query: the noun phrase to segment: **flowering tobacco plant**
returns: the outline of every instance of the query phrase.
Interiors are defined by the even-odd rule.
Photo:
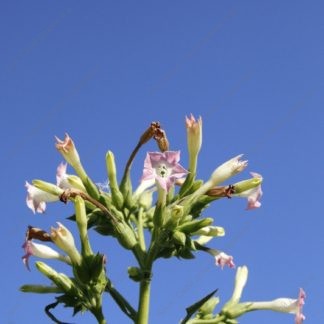
[[[207,181],[196,179],[199,152],[202,144],[202,118],[195,119],[192,115],[185,119],[189,160],[187,169],[180,164],[180,151],[170,151],[166,133],[158,122],[152,122],[140,137],[126,164],[121,181],[117,182],[117,170],[113,153],[109,150],[106,155],[106,164],[110,190],[104,192],[86,173],[75,145],[71,137],[67,133],[64,139],[56,138],[56,147],[67,163],[59,164],[56,175],[56,184],[35,180],[30,183],[26,182],[27,195],[26,203],[33,213],[45,213],[46,203],[54,202],[73,203],[75,212],[68,220],[75,221],[79,234],[79,238],[74,237],[65,220],[61,220],[49,231],[29,226],[25,236],[23,262],[30,271],[30,258],[52,259],[65,263],[69,274],[60,273],[42,261],[36,261],[36,268],[49,279],[49,285],[23,285],[20,291],[38,293],[56,293],[56,301],[46,307],[46,313],[55,323],[61,323],[49,310],[60,304],[73,309],[73,315],[86,311],[92,312],[98,323],[106,323],[102,307],[102,298],[105,293],[109,294],[121,310],[133,323],[144,324],[149,323],[150,290],[154,262],[158,259],[175,257],[185,259],[194,258],[194,254],[200,252],[209,253],[214,259],[215,264],[221,268],[235,268],[234,257],[225,252],[206,246],[211,240],[225,235],[225,228],[213,225],[213,218],[204,217],[204,210],[212,203],[223,198],[246,197],[248,209],[260,208],[262,175],[251,172],[251,178],[228,185],[224,185],[231,177],[245,170],[249,163],[238,155],[218,166]],[[270,310],[295,314],[295,323],[300,324],[305,319],[302,310],[306,294],[301,288],[297,299],[281,298],[266,302],[240,302],[243,290],[247,280],[248,270],[246,266],[239,266],[236,271],[235,285],[232,297],[216,312],[220,299],[214,296],[217,289],[187,308],[187,314],[181,319],[181,323],[201,324],[222,323],[238,323],[238,318],[248,312],[258,310]],[[126,249],[136,257],[137,265],[128,267],[129,278],[139,284],[138,305],[134,307],[113,285],[106,271],[106,255],[92,251],[88,235],[90,229],[101,235],[114,237],[122,248]],[[146,153],[143,173],[139,186],[133,191],[131,179],[131,165],[138,151],[152,138],[156,141],[159,151]],[[68,165],[74,169],[75,174],[67,174]]]

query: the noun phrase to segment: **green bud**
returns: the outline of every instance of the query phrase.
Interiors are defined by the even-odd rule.
[[[177,244],[182,245],[180,246],[185,246],[186,240],[186,235],[182,232],[178,231],[174,231],[176,232],[173,232],[172,237],[173,237],[173,241]]]
[[[128,272],[129,278],[130,278],[136,282],[138,282],[142,280],[143,276],[141,269],[140,269],[137,267],[128,267]]]
[[[170,211],[170,209],[166,209],[169,211],[169,215],[166,226],[167,227],[171,229],[174,229],[180,222],[183,216],[183,206],[179,205],[174,205]]]
[[[109,185],[111,190],[112,200],[114,204],[118,209],[122,208],[124,203],[124,199],[117,182],[117,174],[114,155],[111,151],[108,151],[106,155],[106,165],[109,181]]]
[[[86,190],[81,180],[78,176],[74,175],[68,175],[67,179],[69,184],[74,188],[78,189],[84,192],[86,192]]]
[[[64,190],[57,186],[51,183],[40,180],[33,180],[32,182],[35,187],[41,190],[51,194],[58,197],[63,194]]]
[[[213,223],[213,219],[211,218],[205,218],[203,219],[196,219],[192,221],[185,223],[181,224],[183,225],[178,226],[177,230],[181,231],[187,234],[193,233],[206,226],[208,226],[212,224]]]
[[[60,293],[64,292],[62,289],[56,286],[35,285],[30,284],[32,285],[24,285],[20,287],[20,291],[22,292],[35,293],[43,294],[48,293]]]
[[[254,177],[256,178],[252,178],[238,182],[234,184],[235,192],[235,194],[239,194],[246,191],[254,188],[258,186],[262,183],[262,178],[260,178]]]
[[[117,238],[120,244],[127,249],[129,249],[129,250],[133,249],[137,242],[134,232],[128,225],[124,223],[118,222],[116,225],[116,232]]]
[[[206,315],[212,314],[215,308],[220,301],[219,297],[211,297],[203,304],[199,310],[199,313],[205,318]]]
[[[83,256],[92,255],[93,253],[90,244],[88,236],[87,223],[87,218],[84,200],[79,196],[76,196],[74,201],[76,217],[76,221],[78,226],[81,242],[82,247],[82,251],[81,251]]]
[[[38,261],[34,264],[36,264],[36,268],[47,277],[54,282],[57,286],[63,290],[63,291],[68,292],[74,287],[72,280],[65,275],[57,272],[54,269],[43,262],[39,261]]]

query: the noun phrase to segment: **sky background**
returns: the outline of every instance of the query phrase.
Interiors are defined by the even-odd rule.
[[[23,283],[48,283],[34,266],[35,257],[31,261],[31,273],[26,270],[21,261],[23,240],[28,224],[48,230],[59,220],[74,231],[75,224],[64,219],[72,213],[72,205],[49,204],[45,215],[34,214],[26,207],[24,182],[38,179],[55,182],[56,167],[63,159],[54,147],[54,135],[63,138],[66,131],[73,138],[87,172],[96,183],[106,181],[105,155],[108,149],[114,152],[120,175],[129,155],[141,134],[152,121],[160,121],[168,136],[172,150],[181,150],[181,164],[186,167],[188,159],[184,118],[191,113],[203,117],[203,144],[198,167],[198,177],[206,181],[217,166],[237,154],[244,153],[250,167],[232,181],[248,178],[251,170],[264,176],[262,206],[259,210],[245,211],[246,201],[242,199],[221,200],[212,205],[203,215],[214,217],[215,224],[225,228],[226,236],[212,241],[209,245],[234,255],[236,265],[248,265],[250,275],[241,301],[269,300],[279,297],[296,297],[301,286],[308,294],[304,311],[308,323],[320,323],[324,320],[323,195],[324,156],[323,152],[324,56],[324,5],[322,1],[191,1],[2,1],[0,5],[0,34],[1,40],[0,63],[1,151],[0,160],[4,185],[0,199],[2,207],[1,307],[1,323],[52,323],[42,309],[54,301],[54,295],[23,294],[18,290]],[[185,308],[217,287],[222,303],[232,294],[235,270],[217,268],[211,255],[198,253],[191,261],[172,259],[156,261],[154,271],[150,323],[178,323],[185,314]],[[110,238],[100,237],[91,231],[92,248],[108,255],[107,271],[114,284],[137,306],[137,284],[128,280],[127,267],[136,263],[133,257]],[[246,324],[294,323],[293,315],[268,312],[255,312],[242,317],[239,323]],[[104,299],[104,307],[109,323],[130,323],[107,295]],[[69,323],[96,323],[90,314],[71,316],[71,310],[58,307],[54,312],[57,317]],[[146,151],[157,150],[152,141],[142,149],[134,162],[132,175],[135,187],[139,180]],[[55,268],[69,274],[69,268],[57,262],[47,262]]]

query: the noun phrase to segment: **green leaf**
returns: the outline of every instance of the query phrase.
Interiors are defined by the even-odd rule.
[[[181,322],[180,324],[184,324],[201,308],[203,304],[209,300],[218,290],[219,289],[216,289],[201,299],[197,302],[190,306],[186,308],[187,315],[186,316]]]

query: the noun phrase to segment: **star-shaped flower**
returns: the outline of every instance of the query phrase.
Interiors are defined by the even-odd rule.
[[[184,177],[189,172],[185,169],[178,163],[180,159],[180,151],[166,151],[162,153],[160,152],[148,152],[145,159],[144,164],[143,177],[142,175],[141,181],[145,181],[155,179],[158,185],[164,190],[168,192],[177,179]]]

